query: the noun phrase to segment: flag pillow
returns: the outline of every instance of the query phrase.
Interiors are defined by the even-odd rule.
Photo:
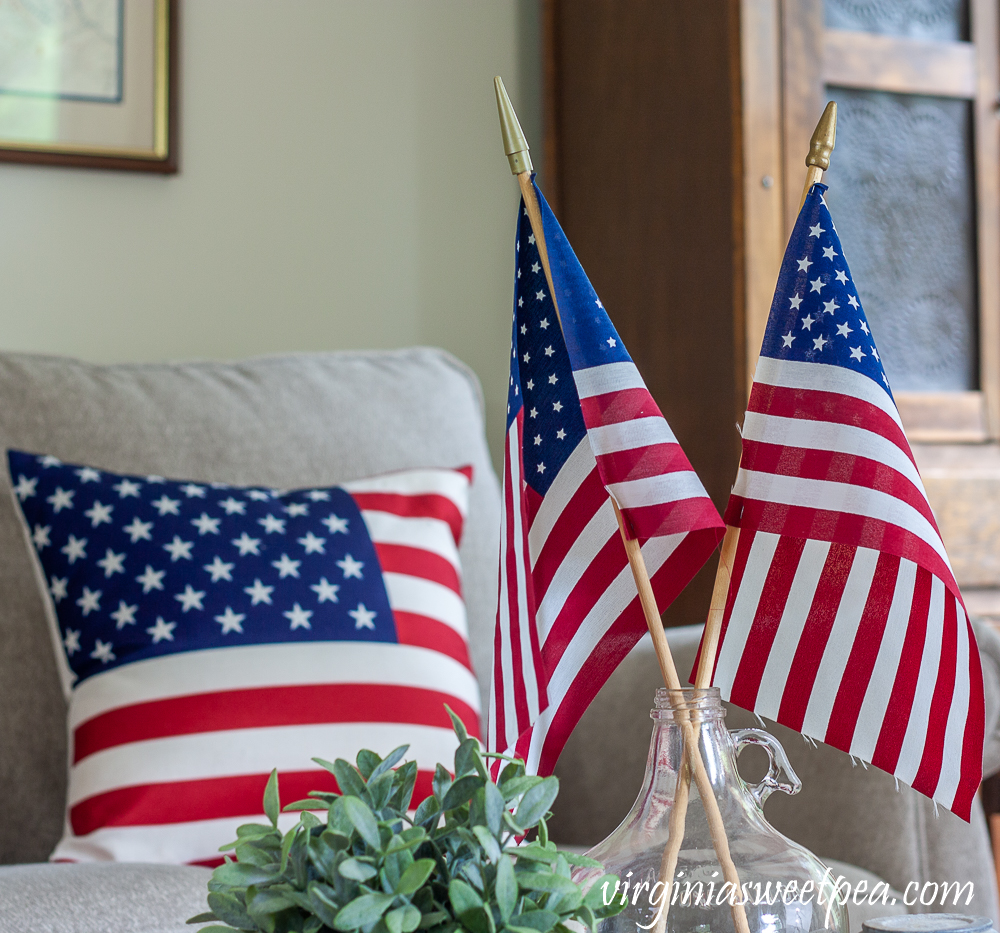
[[[337,785],[310,757],[353,759],[361,747],[384,753],[404,743],[420,769],[413,804],[429,794],[434,763],[449,760],[456,745],[444,704],[457,712],[471,734],[480,735],[478,687],[471,669],[457,548],[467,507],[471,468],[413,470],[329,487],[284,491],[121,475],[19,451],[7,452],[13,488],[44,582],[60,670],[68,698],[69,776],[66,829],[51,859],[218,864],[219,846],[234,839],[237,825],[262,817],[261,797],[270,769],[278,767],[283,799],[290,801]]]

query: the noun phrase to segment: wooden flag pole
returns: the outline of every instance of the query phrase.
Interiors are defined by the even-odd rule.
[[[512,172],[517,178],[560,326],[561,320],[548,257],[541,215],[531,178],[532,168],[528,145],[500,77],[495,77],[495,88],[505,150]],[[647,625],[665,684],[671,690],[679,690],[681,685],[656,604],[649,577],[638,541],[628,537],[618,505],[612,498],[614,510]],[[694,723],[688,718],[681,721],[686,756],[701,796],[714,846],[726,881],[732,883],[736,892],[741,890],[739,876],[730,852],[728,838],[719,807],[701,754]],[[744,905],[739,902],[732,905],[732,913],[737,933],[750,933]],[[666,899],[661,917],[665,917],[671,893],[668,885],[664,893]],[[679,779],[678,788],[687,786],[687,782]]]
[[[701,650],[695,682],[696,687],[704,688],[710,685],[714,669],[722,623],[739,535],[739,528],[727,526],[723,543]],[[806,158],[807,174],[800,204],[800,210],[811,187],[822,180],[823,172],[829,168],[831,154],[835,144],[837,111],[837,102],[829,101],[811,137],[809,153]]]
[[[722,624],[740,532],[739,527],[727,526],[723,541],[695,679],[695,687],[709,688],[713,676]],[[823,172],[829,168],[831,154],[835,144],[837,109],[836,102],[829,101],[811,137],[809,153],[806,158],[807,173],[800,203],[800,210],[812,186],[822,180]],[[689,778],[685,774],[679,782],[671,815],[670,835],[661,862],[660,878],[668,888],[673,881],[684,832],[684,824],[689,792]],[[664,933],[668,901],[655,928],[655,933]]]

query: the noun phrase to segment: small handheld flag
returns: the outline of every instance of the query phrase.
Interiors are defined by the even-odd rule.
[[[517,233],[515,295],[505,452],[499,603],[494,656],[494,685],[488,735],[489,749],[523,757],[530,772],[550,773],[568,736],[595,694],[647,629],[610,497],[619,505],[627,535],[640,542],[659,610],[663,611],[713,552],[723,532],[720,517],[652,398],[550,209],[536,188],[556,296],[554,301],[523,200]]]
[[[966,819],[981,778],[984,725],[983,677],[975,638],[826,202],[824,185],[815,184],[802,207],[783,260],[744,422],[740,468],[725,519],[740,532],[713,679],[726,699],[875,765]]]

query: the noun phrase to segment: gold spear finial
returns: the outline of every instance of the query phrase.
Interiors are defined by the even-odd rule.
[[[810,167],[814,166],[826,171],[829,167],[831,154],[835,145],[837,116],[837,105],[835,101],[829,101],[811,137],[809,153],[806,158],[806,165]]]
[[[526,172],[531,172],[533,168],[530,156],[528,144],[506,91],[501,77],[496,76],[494,81],[498,110],[501,126],[504,149],[510,165],[512,174],[517,175]]]
[[[811,137],[809,151],[805,161],[807,168],[807,172],[799,209],[801,209],[812,186],[822,180],[823,172],[829,168],[832,151],[835,145],[837,112],[837,102],[829,101]]]

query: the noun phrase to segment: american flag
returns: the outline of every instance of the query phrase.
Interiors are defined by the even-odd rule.
[[[569,734],[611,672],[647,630],[610,497],[616,497],[630,537],[639,537],[659,609],[664,610],[715,549],[723,530],[719,516],[643,382],[550,209],[536,188],[556,292],[554,303],[524,204],[520,209],[516,248],[515,302],[505,448],[499,598],[488,743],[491,750],[520,756],[531,772],[550,773]]]
[[[310,756],[353,759],[361,747],[385,753],[403,743],[420,768],[414,800],[427,796],[435,763],[448,760],[457,743],[443,704],[457,711],[471,734],[478,735],[478,687],[470,666],[457,546],[467,508],[469,470],[414,470],[330,487],[284,491],[121,475],[12,450],[8,456],[14,489],[55,610],[54,627],[69,700],[70,765],[66,832],[52,858],[58,859],[218,863],[218,847],[234,839],[237,825],[259,816],[267,775],[276,766],[287,802],[336,785]]]
[[[876,765],[966,819],[981,778],[984,725],[984,696],[979,654],[964,604],[901,424],[887,379],[820,185],[814,185],[802,209],[783,260],[743,428],[742,460],[725,519],[740,532],[713,683],[733,702]]]

